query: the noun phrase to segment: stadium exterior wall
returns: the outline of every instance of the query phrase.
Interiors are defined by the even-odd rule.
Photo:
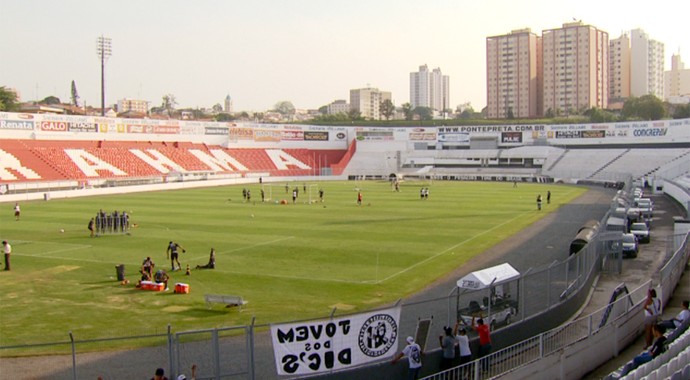
[[[663,191],[668,195],[673,198],[686,210],[688,218],[690,218],[690,191],[686,188],[679,184],[678,184],[671,180],[664,180],[661,184],[663,187]]]

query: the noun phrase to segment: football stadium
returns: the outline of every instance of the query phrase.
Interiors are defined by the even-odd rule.
[[[690,119],[588,124],[518,124],[446,126],[337,126],[203,122],[0,112],[0,236],[5,254],[0,277],[0,377],[18,379],[114,379],[147,378],[159,367],[171,378],[194,371],[196,379],[392,379],[406,376],[407,360],[391,364],[405,347],[416,343],[423,353],[421,375],[428,379],[663,378],[690,373],[690,319],[666,332],[667,352],[641,366],[632,359],[641,352],[649,290],[653,288],[663,306],[663,320],[675,317],[688,297],[688,262],[690,255]],[[444,362],[441,345],[444,328],[466,330],[472,354],[469,362]],[[475,331],[478,318],[488,327],[492,340],[488,350]]]

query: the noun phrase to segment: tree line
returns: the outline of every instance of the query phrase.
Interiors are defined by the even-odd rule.
[[[578,122],[587,121],[595,123],[634,120],[658,120],[671,117],[675,119],[690,118],[690,103],[681,105],[664,102],[652,94],[639,97],[631,97],[626,99],[620,111],[605,110],[596,107],[569,112],[567,118],[558,120],[567,123],[569,119]],[[413,108],[410,103],[403,103],[398,109],[391,100],[387,99],[378,104],[381,120],[432,121],[436,110],[429,107],[418,106]],[[314,118],[312,122],[337,123],[365,122],[365,118],[355,109],[335,114],[327,114],[328,106],[319,107],[319,115]],[[203,118],[203,112],[198,109],[186,109],[178,110],[176,97],[172,94],[167,94],[162,97],[161,105],[152,107],[150,112],[158,114],[166,114],[171,117],[179,116],[182,111],[187,111],[191,113],[193,118]],[[0,111],[19,111],[20,107],[15,92],[10,90],[5,86],[0,86]],[[440,111],[446,115],[453,114],[455,119],[470,120],[480,120],[486,118],[486,111],[476,112],[470,107],[458,108],[455,113],[448,109]],[[215,104],[213,108],[215,121],[232,121],[238,119],[247,119],[251,116],[246,112],[232,114],[224,112],[221,104]],[[284,119],[291,120],[297,110],[290,101],[281,101],[276,103],[271,111],[279,113]],[[75,83],[71,82],[71,104],[76,106],[79,102],[79,97]],[[61,104],[60,99],[54,96],[49,96],[37,102],[44,105]],[[549,108],[545,113],[545,119],[555,119],[561,117]],[[265,114],[253,114],[254,119],[261,120]],[[507,119],[514,120],[510,113]]]

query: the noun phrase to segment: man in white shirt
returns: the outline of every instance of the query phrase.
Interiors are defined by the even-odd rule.
[[[422,353],[421,348],[414,340],[410,335],[406,340],[408,344],[397,356],[393,359],[392,364],[394,364],[400,359],[405,356],[408,358],[409,366],[408,379],[413,380],[418,378],[420,370],[422,366],[421,357]]]
[[[459,348],[460,360],[460,364],[465,364],[471,361],[472,355],[469,344],[469,338],[465,329],[466,328],[459,328],[459,323],[456,323],[454,334],[456,338]]]
[[[690,301],[686,300],[682,302],[682,309],[679,313],[675,318],[669,320],[665,320],[659,323],[668,329],[674,329],[681,326],[684,322],[690,318],[690,312],[689,307]]]
[[[5,270],[8,271],[10,270],[10,263],[11,245],[6,241],[2,241],[3,248],[5,261]]]

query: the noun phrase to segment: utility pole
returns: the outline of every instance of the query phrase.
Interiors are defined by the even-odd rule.
[[[111,56],[112,52],[111,43],[111,39],[107,37],[100,36],[97,41],[97,54],[101,62],[101,115],[105,117],[105,79],[104,75],[105,61]]]

